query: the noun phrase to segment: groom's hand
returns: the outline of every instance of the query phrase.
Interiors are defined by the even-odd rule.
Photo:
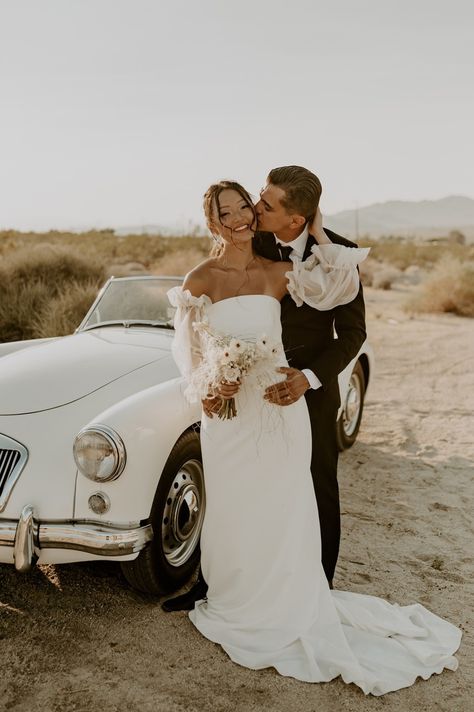
[[[290,405],[297,401],[310,387],[310,383],[304,373],[296,368],[282,367],[276,371],[286,374],[286,379],[278,383],[272,385],[267,388],[264,395],[264,399],[274,404],[283,406]]]
[[[222,405],[222,400],[220,396],[213,397],[211,396],[202,400],[202,405],[204,412],[211,420],[214,414],[218,413]]]

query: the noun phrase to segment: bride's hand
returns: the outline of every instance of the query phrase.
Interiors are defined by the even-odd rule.
[[[215,390],[220,397],[224,399],[230,399],[234,397],[238,391],[241,385],[239,381],[235,382],[231,382],[222,380],[220,384]]]
[[[323,228],[322,219],[322,215],[318,205],[315,216],[312,223],[309,227],[310,234],[314,236],[318,244],[332,244],[328,237],[326,235]]]

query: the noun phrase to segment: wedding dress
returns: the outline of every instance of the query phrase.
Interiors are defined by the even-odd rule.
[[[321,563],[320,532],[317,507],[310,470],[311,438],[309,417],[304,397],[284,408],[264,401],[263,390],[247,376],[236,397],[237,416],[230,420],[202,417],[201,439],[206,491],[206,512],[201,536],[202,572],[209,587],[207,600],[197,602],[189,618],[204,636],[221,645],[233,661],[248,668],[259,669],[273,666],[281,674],[309,682],[326,682],[340,675],[346,683],[355,683],[367,694],[379,695],[414,684],[415,679],[458,667],[454,654],[460,643],[461,631],[418,604],[399,607],[376,597],[329,589]],[[205,294],[198,298],[178,286],[167,293],[176,310],[173,354],[184,376],[188,377],[200,358],[199,339],[191,325],[206,318],[214,331],[244,339],[257,339],[263,334],[273,341],[281,341],[280,304],[276,298],[260,294],[236,296],[214,303]],[[367,251],[335,245],[316,246],[306,264],[295,264],[293,272],[288,273],[290,295],[315,307],[328,309],[354,299],[358,287],[356,264],[364,258]],[[275,381],[283,380],[281,374],[275,373]],[[283,353],[280,365],[288,365]]]

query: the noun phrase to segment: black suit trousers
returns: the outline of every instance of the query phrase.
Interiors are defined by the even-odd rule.
[[[307,391],[306,398],[310,417],[312,436],[312,449],[311,470],[315,494],[318,507],[321,536],[322,564],[328,581],[332,581],[338,557],[341,530],[340,517],[339,492],[337,479],[338,449],[336,435],[336,421],[338,405],[332,398],[328,404],[319,389],[315,391]]]

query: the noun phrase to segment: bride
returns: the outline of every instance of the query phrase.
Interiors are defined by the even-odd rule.
[[[264,398],[265,389],[249,374],[238,383],[223,382],[212,398],[205,400],[200,432],[206,487],[206,512],[201,536],[202,572],[209,587],[206,600],[198,601],[189,618],[203,635],[220,645],[235,662],[254,670],[273,666],[280,674],[309,682],[324,682],[339,676],[347,683],[355,683],[367,694],[379,695],[413,684],[416,679],[458,667],[454,655],[460,643],[461,631],[418,604],[400,607],[373,596],[330,590],[321,563],[318,512],[310,470],[311,436],[309,417],[304,397],[281,407]],[[254,253],[252,246],[257,217],[249,194],[237,183],[225,181],[210,187],[203,201],[209,228],[220,243],[218,254],[204,261],[187,275],[183,285],[167,293],[176,310],[173,355],[184,377],[189,381],[203,359],[202,342],[192,323],[205,322],[218,334],[256,341],[264,335],[274,343],[281,343],[280,301],[286,293],[322,311],[352,301],[359,287],[357,267],[369,251],[325,242],[314,246],[306,263],[273,262]],[[215,414],[224,399],[235,398],[237,416],[223,420]],[[273,381],[281,381],[287,363],[283,351]]]

